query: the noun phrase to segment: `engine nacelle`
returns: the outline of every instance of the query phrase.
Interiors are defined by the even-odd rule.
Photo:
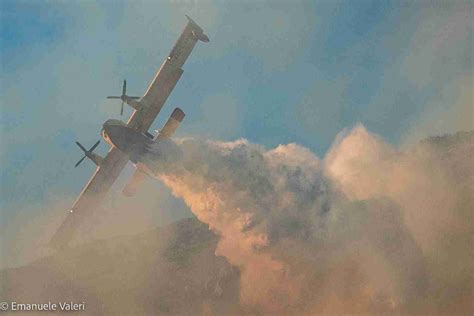
[[[139,101],[137,101],[135,97],[131,97],[125,96],[125,98],[124,100],[127,104],[128,105],[136,110],[140,110],[143,106],[142,105]]]

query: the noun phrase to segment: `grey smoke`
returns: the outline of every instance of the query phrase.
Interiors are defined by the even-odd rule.
[[[321,160],[304,147],[295,144],[281,145],[271,151],[242,139],[231,143],[189,138],[155,145],[144,160],[175,195],[183,199],[200,221],[206,223],[220,238],[215,254],[223,256],[241,271],[240,291],[241,303],[249,309],[263,312],[303,314],[324,313],[438,312],[469,311],[472,294],[472,253],[468,252],[474,226],[465,207],[472,210],[471,187],[459,183],[453,173],[455,167],[428,143],[404,152],[397,150],[359,126],[340,136],[325,159]],[[463,154],[473,145],[472,134],[468,140],[452,150],[451,155],[463,151],[456,165],[473,165]],[[452,254],[463,263],[453,262]],[[472,168],[467,167],[470,176],[472,180]]]

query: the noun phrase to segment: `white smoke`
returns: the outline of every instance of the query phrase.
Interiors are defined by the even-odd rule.
[[[471,187],[456,182],[451,164],[427,144],[405,152],[400,152],[359,126],[348,133],[340,135],[325,159],[321,161],[307,149],[295,144],[281,145],[271,151],[242,139],[229,143],[191,139],[180,140],[172,157],[153,154],[145,159],[160,179],[184,200],[199,220],[207,224],[220,238],[216,254],[224,257],[241,271],[240,295],[242,304],[251,310],[268,313],[303,314],[326,313],[357,313],[453,311],[450,299],[461,312],[470,309],[472,274],[473,263],[468,251],[474,224],[468,219],[473,200],[468,198]],[[464,158],[455,163],[473,164]],[[450,261],[453,254],[461,263]]]

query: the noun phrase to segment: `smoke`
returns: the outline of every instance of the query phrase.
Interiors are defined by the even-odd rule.
[[[182,198],[199,220],[207,224],[220,237],[215,255],[222,256],[240,269],[240,301],[249,311],[290,314],[355,313],[468,312],[472,307],[473,255],[471,249],[473,237],[472,205],[473,163],[469,158],[474,144],[471,133],[447,149],[429,141],[405,151],[399,151],[368,132],[361,125],[340,134],[325,158],[321,160],[306,148],[295,144],[281,145],[271,151],[242,139],[234,142],[219,142],[188,138],[172,143],[157,144],[144,161],[177,197]]]
[[[121,236],[133,236],[159,227],[166,226],[178,220],[192,215],[182,201],[173,198],[168,188],[158,181],[147,178],[141,185],[140,189],[134,197],[126,197],[120,194],[109,194],[100,207],[85,220],[77,226],[74,236],[69,245],[74,247],[95,241]],[[0,230],[0,269],[16,267],[27,265],[40,258],[47,257],[55,252],[50,243],[51,239],[67,216],[73,200],[75,196],[63,195],[56,192],[51,194],[44,203],[16,209],[16,215],[6,224],[4,229]],[[125,177],[118,181],[115,185],[121,190],[124,186],[123,182],[129,179],[130,175],[125,173]],[[135,170],[124,170],[128,173]]]

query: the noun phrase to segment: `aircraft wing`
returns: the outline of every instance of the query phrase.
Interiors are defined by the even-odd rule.
[[[104,158],[103,162],[97,168],[94,174],[84,188],[78,198],[73,205],[66,218],[53,237],[51,241],[51,245],[56,248],[60,248],[66,245],[73,237],[76,229],[85,218],[98,207],[108,191],[118,177],[129,160],[128,155],[123,153],[115,147],[112,147]]]
[[[206,42],[209,41],[208,37],[204,34],[202,29],[191,19],[188,16],[188,22],[169,55],[162,64],[155,77],[149,86],[145,94],[138,103],[138,105],[127,122],[127,126],[142,132],[147,132],[183,73],[182,67],[198,40]],[[56,248],[60,248],[66,246],[73,237],[77,227],[86,217],[98,207],[108,191],[118,177],[130,158],[116,148],[112,147],[80,194],[67,217],[51,240],[51,245]]]
[[[145,133],[150,127],[166,101],[168,97],[183,73],[182,67],[192,51],[196,43],[200,40],[205,42],[209,41],[208,37],[203,33],[203,30],[188,16],[188,22],[173,48],[168,56],[162,64],[155,77],[150,84],[147,90],[142,98],[139,102],[140,106],[132,115],[126,125]]]

